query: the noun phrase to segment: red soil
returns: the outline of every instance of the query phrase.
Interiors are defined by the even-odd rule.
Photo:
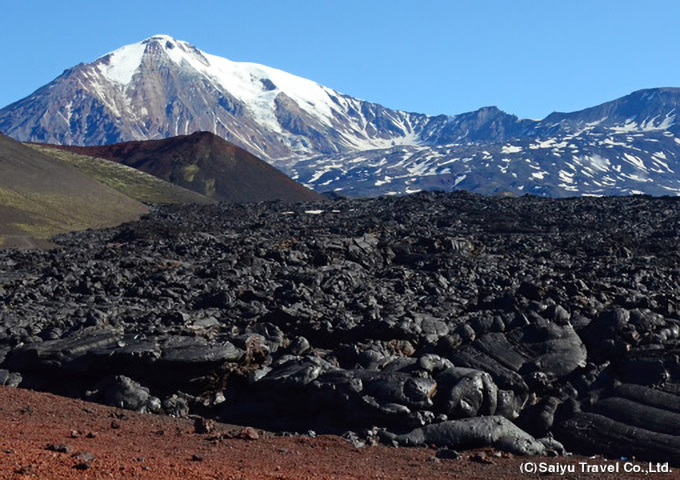
[[[42,478],[47,479],[174,479],[349,479],[362,478],[385,479],[449,479],[544,478],[545,474],[523,474],[519,468],[524,461],[543,462],[547,465],[575,465],[577,473],[565,475],[561,478],[680,478],[680,469],[671,473],[632,476],[622,473],[608,475],[580,473],[580,461],[591,465],[619,465],[622,471],[625,463],[579,457],[552,459],[503,455],[489,450],[463,453],[461,460],[435,459],[435,450],[396,448],[381,446],[357,448],[340,437],[276,437],[258,430],[258,439],[241,439],[244,428],[218,424],[208,433],[198,434],[191,420],[140,414],[36,392],[0,386],[0,479]],[[472,459],[473,454],[481,454],[484,463]]]

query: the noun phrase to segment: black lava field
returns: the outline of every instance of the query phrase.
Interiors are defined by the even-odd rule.
[[[680,452],[680,199],[641,197],[550,199],[534,197],[494,198],[462,193],[422,193],[409,196],[293,204],[278,203],[157,206],[142,220],[111,229],[67,234],[54,239],[62,248],[45,251],[0,250],[0,383],[52,392],[136,410],[173,415],[194,415],[282,432],[325,432],[342,434],[357,444],[435,445],[456,449],[489,445],[516,453],[556,454],[564,451],[677,462]]]

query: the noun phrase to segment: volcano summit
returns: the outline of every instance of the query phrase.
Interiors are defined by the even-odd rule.
[[[90,146],[141,140],[155,140],[202,131],[209,131],[251,152],[317,192],[332,191],[355,197],[410,193],[422,190],[466,190],[487,194],[510,192],[520,195],[527,193],[557,197],[588,195],[680,195],[680,165],[676,164],[680,149],[680,127],[676,122],[680,91],[676,88],[647,89],[580,111],[567,113],[555,112],[540,120],[521,119],[491,106],[458,115],[429,115],[399,111],[353,97],[277,69],[252,63],[236,62],[204,52],[186,42],[159,34],[136,44],[126,45],[91,62],[73,67],[35,93],[0,110],[0,131],[20,141]]]

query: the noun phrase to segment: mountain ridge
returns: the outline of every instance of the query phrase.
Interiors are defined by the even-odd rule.
[[[680,96],[679,88],[642,89],[617,99],[574,112],[553,112],[542,120],[521,119],[492,106],[457,115],[430,115],[394,110],[353,97],[277,69],[246,62],[235,62],[203,52],[187,43],[165,35],[157,35],[72,68],[31,95],[0,110],[0,130],[20,140],[76,145],[97,145],[148,139],[152,140],[207,130],[251,152],[313,189],[352,195],[402,194],[432,188],[454,189],[467,188],[480,193],[514,192],[562,196],[645,193],[680,195],[680,167],[676,160],[680,154],[680,127],[676,120]]]
[[[0,110],[0,130],[19,140],[47,143],[89,145],[162,138],[201,131],[210,131],[268,160],[285,158],[293,155],[338,152],[367,147],[376,148],[391,145],[391,141],[410,135],[427,116],[389,110],[379,105],[355,99],[313,82],[272,68],[245,62],[234,62],[202,52],[189,44],[163,35],[158,35],[107,54],[90,63],[82,63],[65,71],[56,79],[27,97]],[[305,122],[294,121],[306,115]]]

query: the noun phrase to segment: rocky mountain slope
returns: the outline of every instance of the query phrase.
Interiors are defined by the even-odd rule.
[[[148,211],[146,206],[102,184],[72,168],[66,163],[43,154],[0,134],[0,229],[0,247],[4,244],[22,246],[22,242],[16,243],[17,238],[25,239],[30,237],[45,239],[52,235],[72,230],[107,227],[136,219]]]
[[[487,193],[503,192],[544,194],[559,196],[647,193],[657,195],[680,193],[677,159],[680,152],[680,131],[676,119],[680,90],[672,88],[642,90],[622,98],[577,112],[552,114],[542,120],[519,119],[492,106],[459,115],[430,116],[393,110],[343,94],[300,77],[258,64],[233,62],[201,51],[188,43],[159,34],[136,44],[125,46],[90,63],[77,65],[28,97],[0,110],[0,131],[20,140],[75,145],[97,145],[136,140],[159,139],[206,130],[235,143],[318,191],[337,191],[350,195],[402,194],[423,189],[465,189]]]
[[[413,145],[316,157],[288,165],[283,169],[292,177],[320,191],[337,191],[349,195],[403,194],[421,190],[444,190],[461,189],[488,194],[511,192],[518,194],[528,193],[558,197],[584,195],[624,195],[631,194],[680,195],[680,126],[676,122],[680,97],[680,89],[665,88],[639,91],[620,99],[578,112],[568,113],[554,113],[540,121],[521,121],[516,123],[517,129],[490,141],[470,141],[466,139],[445,145]]]
[[[95,147],[83,147],[63,146],[58,148],[63,150],[111,160],[126,165],[215,200],[238,202],[253,202],[275,200],[293,202],[319,200],[321,196],[292,180],[275,168],[242,149],[209,132],[198,132],[187,136],[183,135],[161,140],[138,141]]]
[[[201,131],[210,131],[266,159],[384,147],[414,139],[431,119],[427,116],[394,111],[344,95],[305,79],[261,65],[235,62],[203,52],[188,43],[158,34],[137,44],[125,46],[90,63],[72,67],[52,82],[26,98],[0,110],[0,131],[20,140],[62,144],[96,145],[135,140],[158,139]]]

